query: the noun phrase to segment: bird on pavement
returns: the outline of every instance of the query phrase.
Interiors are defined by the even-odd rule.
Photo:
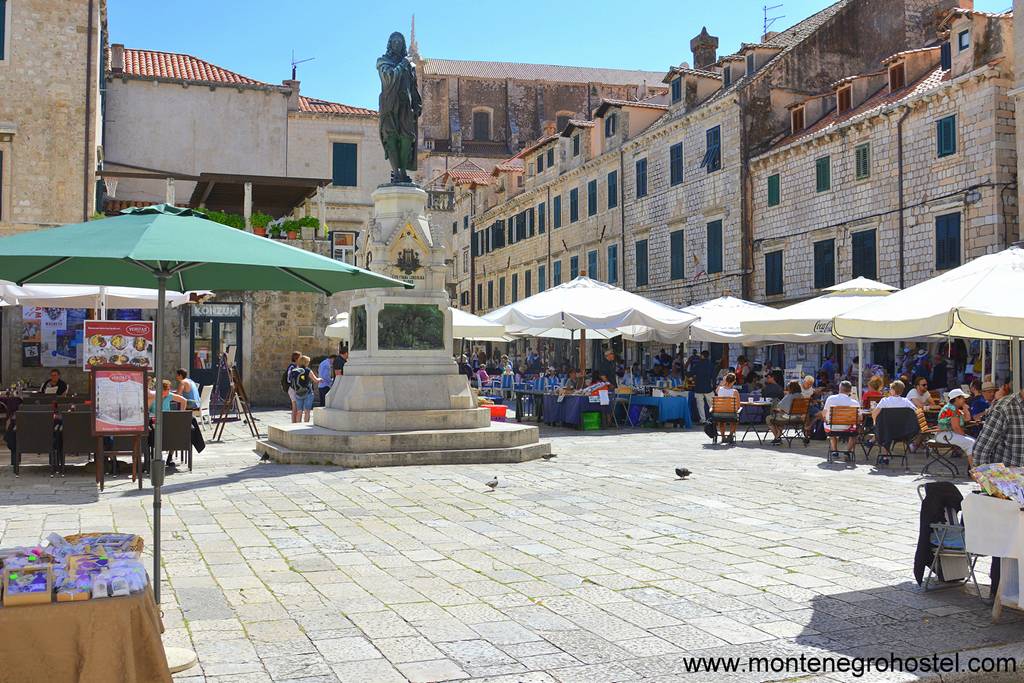
[[[492,491],[494,491],[498,485],[498,480],[496,476],[493,479],[485,483],[488,488]]]
[[[691,471],[685,468],[675,468],[675,473],[680,479],[684,479],[688,478],[691,473]]]

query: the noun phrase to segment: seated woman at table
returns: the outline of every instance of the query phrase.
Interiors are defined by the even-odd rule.
[[[968,459],[969,467],[973,466],[971,460],[976,440],[966,435],[965,430],[966,424],[970,417],[969,410],[966,405],[966,394],[960,389],[954,389],[948,393],[948,402],[940,411],[937,422],[939,431],[935,436],[935,440],[955,446],[963,450]]]
[[[570,368],[568,371],[568,376],[563,385],[563,389],[571,391],[576,391],[582,389],[585,385],[585,379],[579,371],[574,368]]]
[[[868,387],[862,396],[861,407],[867,409],[872,408],[872,403],[876,403],[883,398],[882,389],[883,385],[883,381],[882,377],[875,375],[870,378],[868,382]]]
[[[730,371],[724,377],[721,384],[716,391],[716,396],[721,397],[733,397],[738,410],[740,399],[740,393],[735,386],[736,380],[736,375]],[[716,419],[718,426],[718,430],[723,443],[733,443],[735,439],[735,434],[737,427],[737,421],[721,421],[721,419]],[[715,415],[713,412],[712,419],[720,418],[724,415]]]
[[[187,405],[187,398],[179,394],[171,392],[171,384],[170,380],[162,380],[162,394],[161,409],[166,412],[174,409],[179,410],[185,410]],[[150,413],[155,415],[156,404],[155,397],[155,391],[147,391]],[[172,408],[172,403],[176,405],[176,408]]]
[[[768,419],[769,427],[774,437],[772,443],[774,445],[782,445],[782,434],[785,427],[792,418],[791,413],[793,401],[797,398],[802,396],[802,390],[800,385],[797,381],[792,381],[785,387],[785,394],[778,402]],[[772,386],[779,386],[773,382]]]

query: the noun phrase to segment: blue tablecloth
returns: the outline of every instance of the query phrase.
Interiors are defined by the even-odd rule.
[[[554,425],[564,424],[578,428],[582,426],[582,412],[595,412],[610,413],[612,409],[612,404],[606,405],[590,402],[590,397],[565,395],[560,402],[558,395],[544,395],[543,414],[543,422]]]
[[[693,423],[692,414],[696,406],[693,392],[688,392],[688,396],[678,397],[659,397],[635,395],[630,397],[630,406],[636,405],[656,408],[658,415],[658,421],[663,423],[682,420],[687,428],[691,428]]]

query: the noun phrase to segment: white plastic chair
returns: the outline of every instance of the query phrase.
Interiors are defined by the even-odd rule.
[[[197,417],[201,426],[208,423],[212,424],[212,420],[210,412],[210,405],[212,393],[212,385],[202,386],[200,393],[200,404],[198,409],[193,409],[193,416]]]

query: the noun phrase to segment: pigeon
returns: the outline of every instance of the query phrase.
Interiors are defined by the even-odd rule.
[[[675,468],[675,473],[680,479],[684,479],[688,478],[691,473],[691,471],[685,468]]]
[[[498,480],[496,476],[493,479],[485,483],[488,488],[492,491],[496,489],[498,485]]]

